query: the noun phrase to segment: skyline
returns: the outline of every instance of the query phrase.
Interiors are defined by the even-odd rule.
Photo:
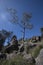
[[[26,31],[26,38],[31,38],[29,37],[41,35],[40,28],[43,27],[43,0],[0,0],[0,30],[4,29],[8,31],[13,31],[14,33],[17,37],[17,38],[21,38],[22,36],[22,34],[20,30],[22,29],[18,26],[14,25],[13,24],[9,22],[8,17],[9,17],[7,12],[6,9],[7,8],[13,8],[17,10],[17,14],[19,18],[19,22],[20,20],[21,22],[22,14],[23,13],[25,12],[32,13],[32,17],[30,21],[34,26],[32,30],[30,30]]]

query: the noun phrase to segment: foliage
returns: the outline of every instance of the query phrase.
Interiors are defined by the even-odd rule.
[[[43,26],[41,29],[41,35],[43,39]]]
[[[41,32],[43,32],[43,28],[41,28]]]

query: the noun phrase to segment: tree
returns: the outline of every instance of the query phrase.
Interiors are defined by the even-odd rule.
[[[10,32],[10,35],[8,37],[8,42],[7,42],[9,46],[12,36],[13,36],[13,32]]]
[[[30,22],[30,20],[32,16],[29,12],[29,14],[27,13],[23,13],[22,19],[19,23],[18,18],[18,17],[16,13],[18,12],[14,9],[11,8],[6,10],[10,13],[11,17],[10,22],[12,22],[14,25],[15,23],[17,24],[22,28],[23,38],[24,41],[25,37],[25,33],[26,29],[32,29],[33,27],[33,26]]]
[[[27,13],[23,13],[21,24],[23,29],[23,41],[25,38],[25,33],[26,29],[32,29],[33,27],[33,26],[30,22],[30,20],[32,16],[32,15]]]
[[[41,35],[43,39],[43,26],[41,29]]]
[[[11,32],[9,32],[5,30],[1,30],[0,33],[0,51],[1,51],[4,45],[5,40],[11,35]]]

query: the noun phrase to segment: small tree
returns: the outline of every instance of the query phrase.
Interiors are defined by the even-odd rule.
[[[30,20],[32,16],[32,15],[27,13],[23,13],[22,19],[19,23],[18,18],[17,14],[16,16],[17,11],[14,9],[11,8],[6,10],[10,13],[11,17],[10,22],[12,22],[14,25],[15,23],[17,24],[22,28],[23,38],[24,41],[25,37],[25,33],[26,29],[32,29],[33,27],[33,26],[30,22]]]

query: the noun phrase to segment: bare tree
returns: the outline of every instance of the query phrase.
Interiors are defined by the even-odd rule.
[[[17,11],[15,9],[9,8],[11,9],[7,9],[11,16],[10,23],[11,21],[14,25],[15,23],[17,24],[22,28],[23,38],[24,41],[25,37],[25,33],[26,29],[32,29],[33,27],[33,26],[30,22],[30,20],[32,16],[29,12],[29,14],[27,13],[23,13],[22,19],[19,23],[18,18],[17,14],[16,16]]]

